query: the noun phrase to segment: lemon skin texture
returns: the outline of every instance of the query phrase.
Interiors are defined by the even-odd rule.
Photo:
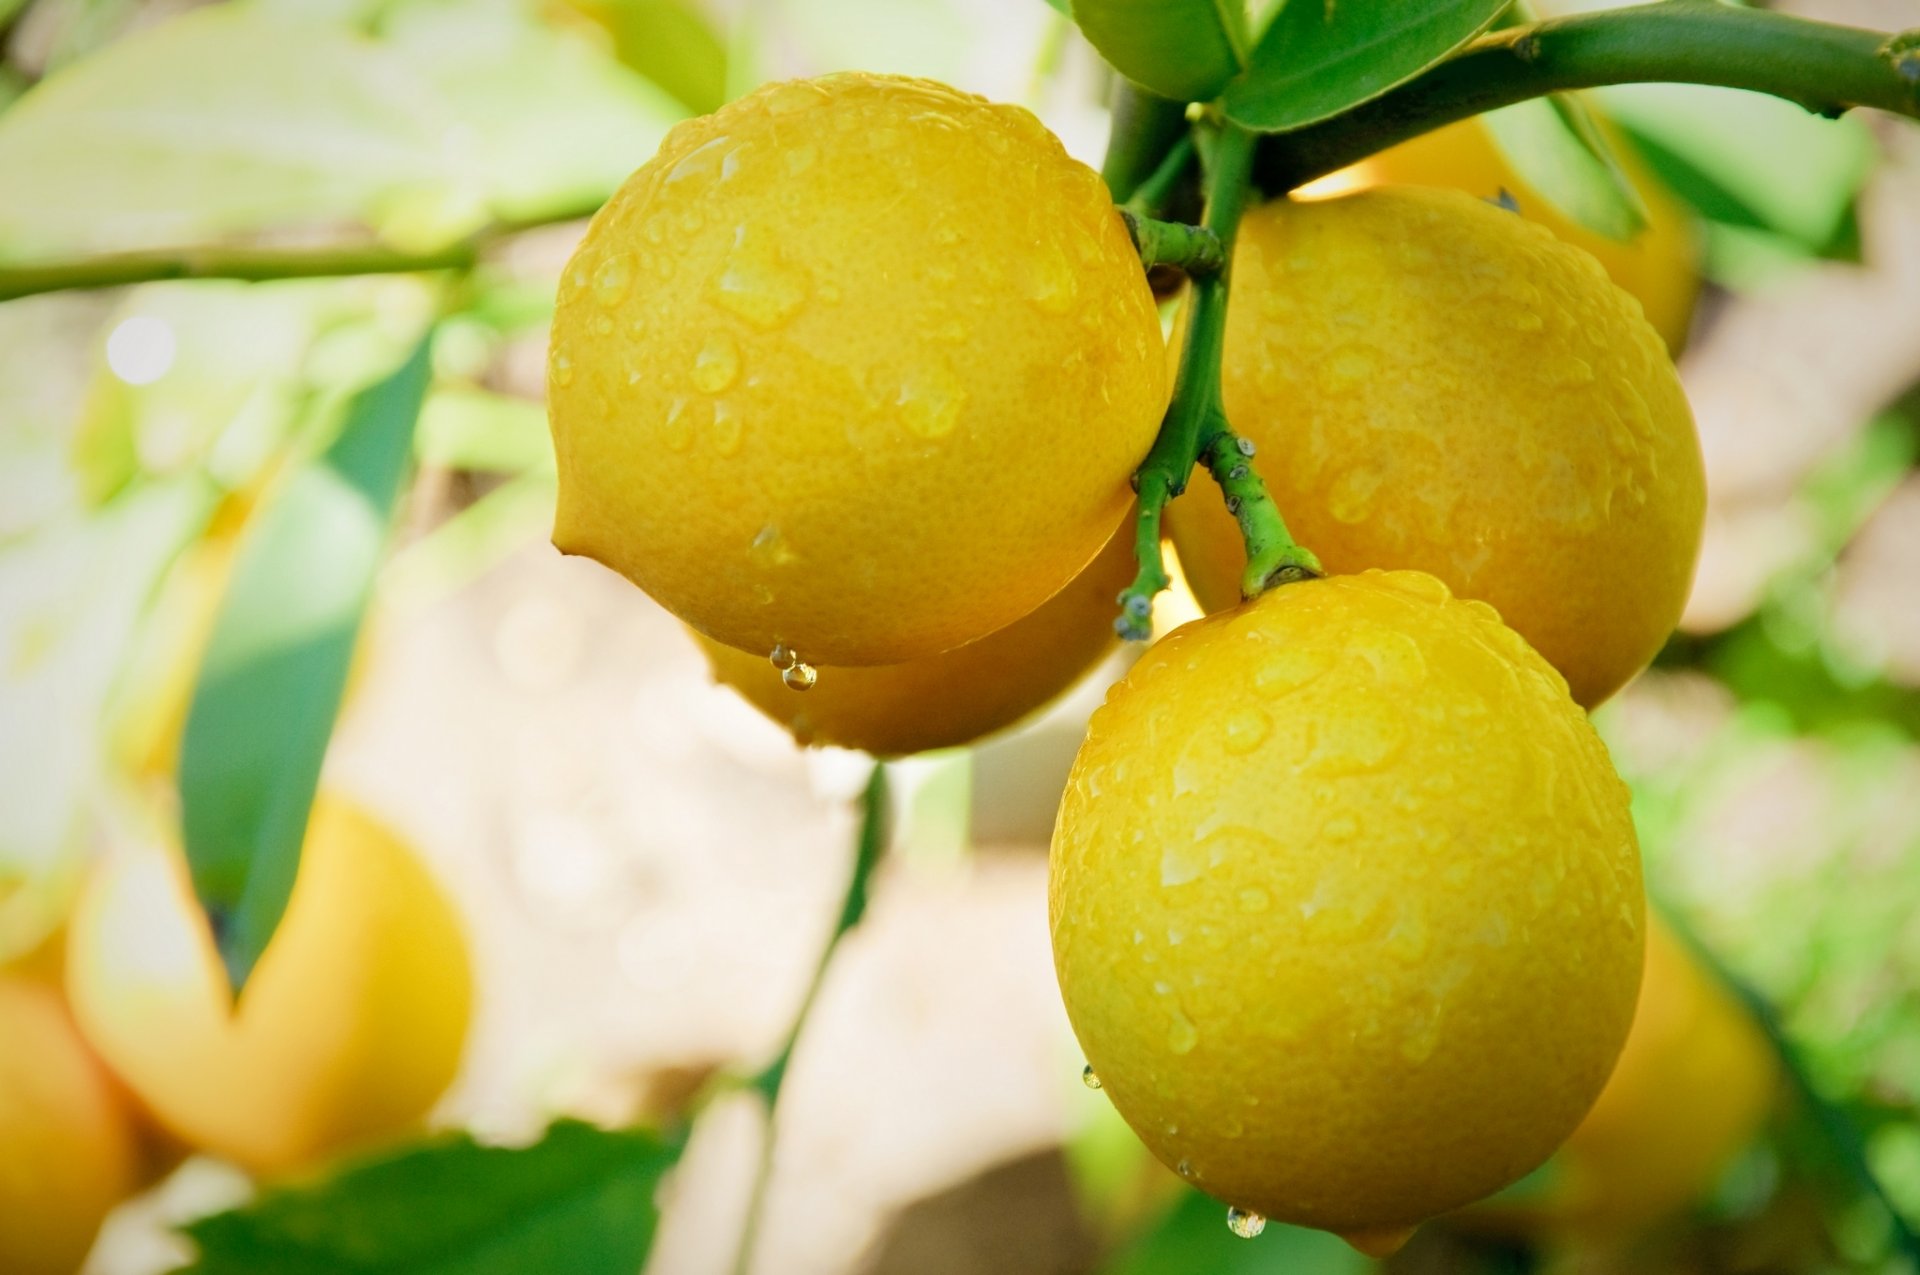
[[[1656,915],[1649,914],[1646,962],[1637,1013],[1617,1066],[1593,1108],[1549,1164],[1542,1193],[1495,1197],[1469,1210],[1472,1224],[1536,1238],[1617,1239],[1642,1233],[1704,1197],[1733,1158],[1758,1134],[1778,1098],[1779,1074],[1774,1053],[1752,1018]]]
[[[1131,527],[1124,524],[1093,563],[1060,592],[1034,612],[999,631],[963,647],[899,665],[820,669],[816,686],[801,694],[790,689],[767,657],[744,652],[696,635],[717,681],[734,689],[764,714],[787,729],[801,746],[828,745],[889,757],[969,744],[1024,720],[1075,684],[1118,645],[1116,596],[1132,581],[1136,568]]]
[[[76,1032],[56,992],[36,980],[0,974],[0,1270],[12,1275],[73,1275],[89,1252],[102,1220],[121,1199],[135,1191],[138,1156],[135,1135],[121,1095]]]
[[[679,125],[596,218],[562,278],[549,354],[549,401],[560,476],[554,543],[613,567],[708,637],[760,655],[783,643],[815,666],[897,664],[939,653],[1004,628],[1053,596],[1096,556],[1132,501],[1128,478],[1151,445],[1168,395],[1163,338],[1144,272],[1105,186],[1028,113],[917,79],[848,74],[770,85],[708,116]]]
[[[1453,188],[1490,201],[1507,191],[1523,217],[1546,227],[1557,237],[1594,255],[1616,284],[1640,302],[1644,314],[1676,357],[1685,345],[1700,287],[1698,237],[1685,207],[1655,178],[1617,131],[1600,120],[1618,162],[1646,206],[1647,224],[1630,239],[1615,239],[1588,228],[1562,212],[1509,163],[1485,124],[1476,117],[1449,125],[1402,143],[1325,180],[1326,188],[1339,189],[1391,185]]]
[[[1316,203],[1269,202],[1245,217],[1236,248],[1223,360],[1223,402],[1235,428],[1261,447],[1263,476],[1296,537],[1334,573],[1411,567],[1434,574],[1460,595],[1488,602],[1566,677],[1575,700],[1592,708],[1649,663],[1678,620],[1690,586],[1706,510],[1703,463],[1687,400],[1658,336],[1589,255],[1509,212],[1456,191],[1394,187]],[[1168,507],[1167,522],[1195,594],[1210,612],[1236,604],[1244,559],[1237,528],[1214,491],[1197,489]]]
[[[1075,762],[1053,836],[1049,904],[1056,970],[1075,1035],[1116,1108],[1160,1160],[1224,1202],[1280,1220],[1339,1232],[1373,1253],[1392,1248],[1407,1228],[1499,1189],[1546,1161],[1599,1094],[1629,1029],[1640,975],[1644,900],[1626,789],[1561,679],[1482,603],[1450,599],[1437,579],[1414,572],[1372,573],[1281,586],[1240,609],[1187,624],[1153,648],[1109,693]]]
[[[323,794],[316,803],[287,912],[236,1004],[205,920],[196,908],[183,857],[170,846],[125,847],[102,863],[83,894],[71,926],[68,957],[68,997],[85,1037],[163,1126],[189,1144],[266,1175],[284,1173],[412,1129],[456,1072],[470,1015],[472,984],[466,945],[453,909],[411,851],[387,828],[347,801]]]

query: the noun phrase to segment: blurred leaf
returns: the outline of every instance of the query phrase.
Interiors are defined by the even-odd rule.
[[[1212,100],[1245,65],[1247,37],[1244,0],[1072,0],[1071,14],[1088,40],[1121,75],[1163,97],[1181,102]]]
[[[1226,1205],[1189,1188],[1155,1227],[1108,1262],[1102,1275],[1359,1275],[1372,1269],[1372,1263],[1332,1234],[1272,1223],[1253,1241],[1239,1238],[1226,1227]]]
[[[33,176],[0,184],[0,260],[12,261],[193,243],[266,228],[315,228],[346,222],[446,240],[473,227],[479,215],[453,147],[456,121],[430,86],[379,46],[338,29],[271,16],[246,6],[213,6],[190,12],[122,40],[40,83],[0,118],[0,171]]]
[[[661,89],[629,71],[589,39],[537,23],[513,0],[414,0],[395,11],[381,31],[389,47],[416,70],[423,83],[439,93],[458,122],[463,156],[473,166],[474,180],[493,216],[503,220],[537,219],[571,211],[584,214],[606,198],[656,150],[666,131],[687,112]]]
[[[508,480],[398,553],[382,575],[383,596],[402,606],[420,606],[443,597],[475,579],[510,554],[535,540],[544,540],[551,528],[556,494],[555,477],[550,469],[537,469]]]
[[[416,453],[422,462],[451,469],[512,472],[554,468],[553,448],[544,407],[527,400],[474,389],[441,389],[429,397],[422,412],[415,441]]]
[[[243,1209],[202,1219],[185,1228],[201,1255],[177,1275],[532,1275],[635,1275],[644,1264],[657,1223],[656,1194],[662,1177],[680,1154],[678,1144],[644,1131],[607,1131],[565,1120],[550,1127],[541,1141],[524,1149],[483,1147],[461,1134],[360,1164],[319,1185],[273,1191]]]
[[[337,439],[323,456],[289,476],[257,518],[241,551],[206,654],[185,730],[180,769],[183,832],[195,887],[207,911],[236,994],[271,937],[293,884],[309,810],[363,612],[382,553],[428,379],[429,343],[424,338],[400,370],[355,398]]]
[[[682,0],[562,0],[567,5],[606,31],[620,62],[668,92],[697,115],[713,112],[726,100],[726,48],[697,6]]]
[[[1620,124],[1663,182],[1710,220],[1779,235],[1809,254],[1820,254],[1844,238],[1849,209],[1875,162],[1876,150],[1869,130],[1857,119],[1825,120],[1789,103],[1758,93],[1691,85],[1645,84],[1598,89],[1608,115]]]
[[[1556,208],[1589,229],[1617,240],[1629,239],[1647,226],[1648,210],[1619,165],[1583,102],[1572,95],[1559,94],[1518,103],[1482,116],[1496,144],[1517,172]]]
[[[1416,5],[1395,0],[1292,0],[1284,5],[1255,48],[1247,72],[1228,89],[1223,102],[1229,118],[1247,128],[1265,132],[1283,132],[1325,119],[1382,94],[1442,59],[1491,25],[1509,0],[1430,0]]]
[[[1071,17],[1071,6],[1068,0],[1045,0],[1046,3],[1057,12],[1069,17]]]

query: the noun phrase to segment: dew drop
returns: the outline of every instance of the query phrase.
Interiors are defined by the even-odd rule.
[[[1333,656],[1322,648],[1293,646],[1283,649],[1264,664],[1254,675],[1254,688],[1265,696],[1276,697],[1288,694],[1310,683],[1325,673],[1333,663]]]
[[[711,179],[717,172],[722,161],[732,146],[732,138],[723,135],[714,138],[692,151],[676,163],[668,172],[663,182],[664,187],[669,188],[692,179]]]
[[[593,282],[593,297],[599,305],[610,308],[620,303],[628,294],[632,285],[634,269],[632,257],[624,252],[608,256],[601,264],[595,274]]]
[[[1243,1239],[1252,1239],[1258,1236],[1265,1230],[1266,1218],[1259,1213],[1230,1206],[1227,1213],[1227,1226],[1233,1234]]]
[[[1196,1048],[1199,1041],[1199,1031],[1192,1021],[1176,1004],[1172,1011],[1168,1035],[1168,1047],[1176,1056],[1183,1056],[1190,1053]]]
[[[741,363],[740,352],[737,344],[730,335],[720,332],[709,337],[696,356],[692,374],[693,384],[702,392],[712,394],[722,392],[734,383],[739,374]]]
[[[817,159],[817,149],[810,145],[802,145],[789,148],[783,153],[788,174],[792,176],[798,176],[811,168]]]
[[[1194,1172],[1190,1159],[1182,1158],[1176,1166],[1176,1171],[1180,1177],[1191,1180],[1194,1176]]]
[[[1224,746],[1229,754],[1244,755],[1257,749],[1267,738],[1271,731],[1271,721],[1265,712],[1256,707],[1246,706],[1233,713],[1228,719],[1224,728]]]
[[[602,314],[594,317],[591,324],[591,328],[594,334],[601,336],[610,335],[614,329],[614,322],[610,316]]]
[[[575,374],[572,362],[569,356],[563,353],[554,353],[551,362],[551,370],[552,378],[557,385],[564,387],[572,384]]]
[[[783,567],[798,561],[799,555],[776,525],[768,524],[760,529],[749,546],[748,557],[754,566],[764,569]]]
[[[764,101],[768,114],[774,116],[786,116],[812,108],[827,100],[827,93],[817,86],[805,81],[794,81],[778,85],[767,92]]]
[[[751,233],[744,226],[737,230],[732,255],[712,285],[713,300],[720,306],[757,327],[772,329],[792,318],[806,301],[809,287],[805,274],[783,262],[776,247]]]
[[[790,690],[797,692],[803,692],[811,689],[817,682],[817,670],[811,665],[803,661],[797,661],[781,672],[783,684]]]
[[[967,397],[966,391],[954,374],[942,364],[934,363],[912,369],[902,380],[895,403],[904,424],[916,436],[929,440],[944,438],[952,432],[959,418]]]
[[[1327,499],[1327,510],[1337,521],[1351,525],[1364,521],[1372,511],[1374,498],[1382,482],[1382,474],[1368,466],[1357,466],[1342,473],[1329,488]]]
[[[785,642],[776,643],[769,655],[770,662],[776,670],[784,671],[799,662],[799,656]]]
[[[1076,299],[1077,289],[1072,271],[1064,258],[1057,250],[1049,249],[1025,262],[1022,283],[1024,296],[1045,314],[1065,314],[1071,309]]]
[[[739,451],[742,439],[743,425],[737,410],[729,403],[722,401],[714,405],[711,437],[714,450],[722,456],[733,456]]]
[[[661,439],[669,450],[678,453],[685,453],[691,448],[694,434],[694,423],[689,413],[687,399],[676,396],[671,402],[661,427]]]
[[[1102,1089],[1102,1083],[1091,1064],[1086,1064],[1081,1074],[1082,1083],[1089,1089],[1096,1090]]]

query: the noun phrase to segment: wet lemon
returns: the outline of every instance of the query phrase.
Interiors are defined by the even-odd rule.
[[[1456,600],[1424,573],[1373,573],[1281,586],[1244,607],[1182,627],[1146,654],[1093,717],[1061,807],[1052,847],[1049,902],[1056,970],[1074,1031],[1106,1094],[1157,1157],[1198,1187],[1245,1212],[1335,1231],[1373,1252],[1393,1247],[1411,1226],[1501,1188],[1538,1166],[1575,1127],[1605,1083],[1631,1021],[1642,959],[1643,896],[1626,789],[1561,678],[1482,603]]]
[[[134,1133],[122,1097],[75,1031],[56,993],[40,982],[14,975],[0,975],[0,1269],[11,1275],[72,1275],[85,1257],[106,1214],[136,1187],[138,1153]]]
[[[971,743],[1025,719],[1073,685],[1116,646],[1116,597],[1131,581],[1136,570],[1131,526],[1123,526],[1096,560],[1059,594],[1016,623],[964,647],[901,665],[819,669],[817,683],[803,694],[795,694],[769,659],[699,637],[716,679],[736,690],[759,710],[788,729],[798,743],[858,749],[879,756],[896,756]]]
[[[1487,601],[1568,679],[1575,700],[1592,708],[1649,662],[1676,623],[1688,593],[1705,515],[1704,467],[1686,398],[1659,337],[1591,257],[1512,213],[1455,191],[1395,187],[1314,203],[1271,202],[1247,214],[1236,249],[1223,362],[1224,405],[1235,428],[1259,444],[1263,474],[1291,529],[1334,572],[1407,567],[1432,573],[1460,595]],[[1168,508],[1168,525],[1195,593],[1210,611],[1237,603],[1244,560],[1237,528],[1215,491],[1202,483]]]
[[[814,666],[897,664],[986,637],[1035,610],[1092,561],[1130,506],[1129,476],[1152,442],[1167,397],[1167,374],[1158,317],[1134,248],[1103,184],[1028,113],[924,81],[850,73],[769,86],[676,130],[601,212],[562,277],[547,382],[560,477],[554,543],[609,565],[715,641],[764,655],[783,645]]]
[[[424,867],[392,832],[352,804],[324,794],[315,803],[296,883],[285,916],[236,1004],[178,850],[157,844],[125,848],[103,863],[88,884],[71,923],[67,962],[68,997],[87,1040],[168,1130],[196,1146],[264,1173],[282,1172],[413,1127],[448,1084],[458,1065],[470,1013],[471,973],[458,918]]]

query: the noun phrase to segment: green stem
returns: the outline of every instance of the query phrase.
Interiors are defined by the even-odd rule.
[[[1862,1137],[1846,1113],[1818,1090],[1799,1050],[1770,1000],[1726,965],[1675,911],[1656,902],[1656,908],[1674,933],[1701,964],[1743,1006],[1769,1042],[1790,1085],[1843,1169],[1888,1215],[1896,1249],[1909,1260],[1920,1265],[1920,1239],[1872,1167]]]
[[[496,223],[450,245],[427,252],[407,252],[371,242],[321,247],[271,247],[219,244],[141,251],[34,265],[0,265],[0,302],[53,291],[103,288],[160,281],[215,278],[245,281],[461,270],[475,267],[490,248],[515,234],[546,225],[585,218],[597,211],[597,205],[565,208],[541,217]]]
[[[1197,154],[1191,132],[1185,133],[1172,144],[1159,165],[1133,192],[1123,205],[1125,210],[1139,217],[1163,217],[1175,195],[1193,167]]]
[[[1116,75],[1110,104],[1111,128],[1108,148],[1101,170],[1115,203],[1124,204],[1135,198],[1141,187],[1163,167],[1163,158],[1187,133],[1184,105],[1153,94]]]
[[[1279,584],[1320,576],[1324,572],[1316,556],[1292,540],[1280,512],[1251,463],[1255,451],[1253,442],[1222,426],[1209,442],[1202,455],[1241,531],[1248,561],[1240,583],[1243,598],[1250,600]]]
[[[886,767],[876,762],[860,799],[860,821],[855,843],[854,860],[837,922],[819,957],[800,1006],[783,1045],[776,1057],[748,1081],[746,1087],[761,1095],[765,1110],[765,1130],[751,1188],[744,1227],[734,1264],[735,1275],[746,1275],[752,1260],[771,1169],[779,1097],[798,1036],[803,1029],[822,986],[828,968],[842,938],[862,920],[868,904],[871,878],[886,845],[888,816]]]
[[[1217,273],[1195,278],[1191,290],[1182,352],[1171,403],[1156,441],[1134,476],[1139,508],[1136,548],[1139,570],[1133,583],[1120,596],[1121,615],[1115,628],[1124,638],[1143,639],[1148,635],[1152,597],[1169,584],[1159,537],[1165,503],[1183,492],[1196,462],[1218,437],[1230,437],[1222,403],[1220,376],[1232,249],[1241,212],[1248,196],[1255,135],[1226,121],[1207,148],[1207,200],[1203,226],[1220,244],[1222,267]],[[1229,479],[1241,501],[1236,513],[1246,536],[1251,571],[1256,560],[1267,565],[1262,584],[1295,574],[1319,572],[1313,556],[1293,544],[1277,511],[1243,455],[1221,472],[1246,471]]]
[[[1173,266],[1194,277],[1217,274],[1225,267],[1225,252],[1217,236],[1207,228],[1143,217],[1124,207],[1120,212],[1144,267]]]
[[[1523,25],[1490,33],[1421,75],[1335,118],[1263,140],[1254,177],[1268,191],[1287,190],[1447,123],[1549,93],[1632,82],[1677,82],[1745,89],[1778,96],[1830,117],[1860,105],[1920,118],[1920,31],[1887,34],[1702,0],[1666,1]]]

